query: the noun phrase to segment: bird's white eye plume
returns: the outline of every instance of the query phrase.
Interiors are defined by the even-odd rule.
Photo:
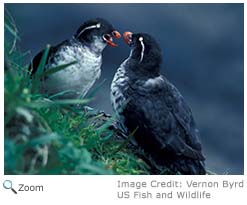
[[[78,38],[84,31],[95,28],[99,28],[102,26],[100,25],[102,24],[98,23],[95,25],[89,26],[83,29],[77,36]]]
[[[100,22],[99,24],[98,22],[96,25],[96,28],[100,28],[101,26]]]
[[[145,47],[143,40],[143,37],[139,37],[139,40],[142,46],[141,57],[139,62],[141,63],[143,59],[144,55]]]

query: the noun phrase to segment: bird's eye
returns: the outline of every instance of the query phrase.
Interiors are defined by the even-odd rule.
[[[96,28],[100,28],[101,26],[100,22],[99,24],[98,22],[96,25]]]
[[[103,37],[105,40],[110,40],[111,38],[112,37],[108,34],[104,34]]]
[[[143,41],[143,37],[139,37],[139,41],[142,42]]]
[[[113,36],[117,36],[117,32],[115,31],[113,31],[112,34]]]

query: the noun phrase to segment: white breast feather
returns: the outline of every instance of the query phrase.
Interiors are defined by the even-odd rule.
[[[153,87],[157,85],[158,84],[159,84],[164,81],[162,77],[163,76],[157,76],[159,77],[151,78],[149,79],[145,82],[144,87]]]
[[[124,103],[127,103],[124,93],[128,88],[128,84],[127,86],[128,81],[128,77],[126,76],[125,69],[121,66],[120,66],[115,75],[111,85],[111,102],[113,107],[117,114],[123,110]]]
[[[65,46],[59,50],[56,54],[54,58],[54,62],[49,65],[48,69],[54,67],[61,65],[70,63],[77,60],[77,63],[49,76],[49,78],[44,82],[43,87],[45,89],[50,93],[56,93],[67,90],[71,90],[76,91],[79,95],[84,96],[89,90],[95,82],[100,76],[101,72],[100,68],[102,63],[101,55],[98,55],[90,50],[89,48],[81,45],[75,46]]]

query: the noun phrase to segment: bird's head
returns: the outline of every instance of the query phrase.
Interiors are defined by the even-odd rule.
[[[129,59],[135,64],[135,67],[141,68],[147,71],[152,72],[159,72],[160,65],[162,61],[162,57],[161,50],[158,44],[153,37],[148,34],[144,33],[134,33],[127,31],[128,32],[124,32],[123,37],[125,42],[130,46],[131,50]]]
[[[109,22],[102,18],[97,18],[95,19],[89,20],[87,21],[82,25],[80,27],[77,31],[75,35],[74,34],[75,38],[81,42],[91,45],[100,51],[104,49],[106,45],[108,45],[112,47],[116,47],[118,45],[114,43],[113,38],[120,38],[121,34],[116,30],[114,28]]]

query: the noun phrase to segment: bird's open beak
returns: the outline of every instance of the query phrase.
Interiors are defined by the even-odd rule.
[[[113,31],[112,34],[113,35],[107,34],[105,34],[103,35],[103,39],[108,45],[112,47],[116,47],[118,45],[114,43],[113,40],[112,36],[118,39],[121,38],[121,34],[117,31]]]
[[[113,36],[118,39],[121,38],[121,34],[117,31],[116,30],[112,32],[112,36]]]
[[[128,31],[127,31],[123,33],[123,37],[125,42],[129,45],[132,43],[132,37],[133,33]]]

